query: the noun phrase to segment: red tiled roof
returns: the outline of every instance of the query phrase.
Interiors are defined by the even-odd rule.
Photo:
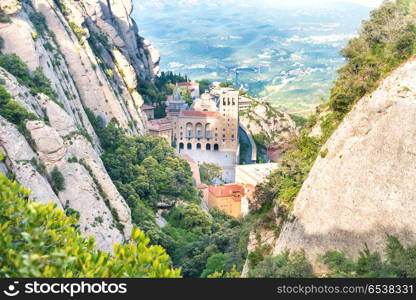
[[[141,107],[141,110],[150,110],[156,108],[154,106],[150,106],[150,105],[143,104]]]
[[[152,131],[162,131],[172,129],[172,125],[170,119],[168,118],[162,118],[164,119],[160,119],[150,120],[148,123],[148,129]]]
[[[220,113],[216,111],[195,111],[192,110],[188,111],[181,111],[180,115],[184,117],[220,117]]]
[[[215,186],[210,186],[209,188],[209,192],[213,194],[216,197],[234,197],[239,198],[243,197],[245,193],[244,188],[243,186],[236,184],[229,184],[231,185]]]

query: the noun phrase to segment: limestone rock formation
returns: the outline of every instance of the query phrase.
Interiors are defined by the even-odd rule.
[[[396,235],[406,244],[416,242],[416,200],[415,196],[416,162],[416,58],[401,66],[384,80],[377,90],[361,99],[347,116],[322,149],[323,154],[318,157],[308,177],[304,183],[295,201],[291,221],[285,224],[274,248],[274,254],[279,253],[286,248],[291,249],[305,249],[317,272],[324,271],[315,261],[317,254],[324,253],[328,250],[346,250],[350,255],[357,256],[358,252],[367,244],[370,250],[377,250],[382,254],[386,240],[386,234]]]
[[[277,161],[281,154],[287,147],[292,139],[298,134],[298,129],[295,123],[289,115],[274,108],[267,102],[260,99],[255,99],[251,101],[248,109],[240,112],[240,122],[250,133],[255,138],[260,138],[262,142],[268,149],[268,158]]]

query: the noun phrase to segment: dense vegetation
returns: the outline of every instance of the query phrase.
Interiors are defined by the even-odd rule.
[[[164,138],[151,136],[133,137],[126,136],[113,119],[106,127],[103,121],[87,110],[88,115],[100,139],[104,152],[102,159],[111,178],[131,209],[133,223],[144,231],[149,237],[152,244],[163,246],[171,256],[175,266],[182,268],[182,274],[186,277],[199,277],[203,272],[210,256],[217,254],[224,254],[224,271],[231,272],[234,266],[241,271],[246,255],[246,246],[248,235],[248,227],[242,223],[216,210],[212,211],[208,215],[199,205],[201,198],[192,180],[192,175],[189,165],[186,161],[175,156],[174,151]],[[163,209],[168,224],[162,228],[156,224],[156,214],[159,209]],[[204,276],[211,275],[210,271],[205,271]],[[213,273],[217,272],[219,268],[214,268]]]
[[[176,83],[188,81],[190,79],[186,76],[182,76],[181,74],[176,74],[172,72],[161,72],[160,76],[157,76],[154,83],[150,81],[146,80],[140,80],[137,91],[142,95],[144,99],[146,104],[154,105],[155,109],[155,119],[166,117],[166,106],[164,102],[167,100],[167,96],[172,95]]]
[[[320,261],[328,266],[332,272],[331,277],[360,277],[364,278],[373,277],[378,277],[382,278],[386,277],[411,278],[416,278],[416,244],[405,248],[396,237],[388,236],[385,251],[386,260],[383,260],[379,252],[372,252],[366,247],[360,252],[359,257],[355,260],[347,257],[346,253],[335,251],[329,251],[320,257]]]
[[[358,37],[351,40],[341,52],[348,63],[338,71],[338,77],[331,92],[329,103],[322,105],[317,108],[316,114],[310,117],[304,126],[299,138],[292,142],[292,146],[283,157],[280,162],[280,167],[268,177],[267,181],[257,187],[255,196],[257,201],[256,206],[252,208],[255,214],[259,216],[259,226],[271,227],[278,237],[281,227],[275,224],[275,219],[280,218],[281,223],[286,220],[293,205],[293,202],[318,155],[324,157],[326,152],[321,148],[356,102],[364,95],[374,90],[385,76],[391,71],[414,54],[416,45],[416,6],[414,1],[408,0],[398,0],[391,2],[387,2],[372,12],[370,20],[365,21]],[[320,126],[322,133],[321,137],[312,137],[308,135],[314,126]],[[271,209],[277,206],[277,210]],[[325,114],[321,114],[324,110]]]
[[[296,252],[290,253],[289,251],[285,251],[280,254],[276,256],[268,256],[254,267],[250,269],[248,276],[250,277],[265,278],[304,278],[313,276],[311,264],[308,261],[305,256],[305,252],[302,250]]]
[[[28,200],[30,192],[0,174],[0,277],[124,277],[180,277],[179,271],[171,268],[170,258],[160,246],[148,246],[149,240],[140,230],[134,229],[132,233],[132,242],[124,245],[116,244],[112,255],[94,249],[95,245],[93,238],[84,238],[77,229],[77,219],[73,216],[67,217],[63,211],[50,204],[46,205]]]

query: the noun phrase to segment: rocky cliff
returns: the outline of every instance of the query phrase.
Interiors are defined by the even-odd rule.
[[[132,9],[132,0],[109,1],[105,0],[35,0],[29,1],[3,0],[0,4],[3,20],[0,24],[0,34],[3,54],[15,54],[26,63],[30,71],[41,70],[46,75],[54,92],[54,97],[34,92],[20,79],[15,77],[7,70],[0,67],[0,82],[14,99],[39,119],[26,122],[25,134],[14,125],[3,118],[0,119],[0,151],[6,154],[6,160],[0,163],[0,171],[7,173],[32,191],[32,198],[38,201],[55,203],[66,210],[79,213],[81,233],[95,236],[99,248],[111,252],[113,242],[122,242],[130,238],[131,224],[130,210],[110,179],[100,158],[100,144],[86,113],[87,109],[106,122],[115,118],[120,126],[134,135],[146,133],[146,119],[140,110],[143,100],[135,88],[144,80],[152,81],[158,71],[159,56],[150,43],[139,36],[137,28],[130,16]],[[51,174],[56,168],[63,176],[65,183],[63,189],[53,188]]]
[[[377,90],[361,99],[355,106],[323,147],[321,152],[296,198],[292,215],[284,226],[274,247],[274,254],[279,253],[286,248],[294,250],[304,248],[316,271],[321,272],[325,270],[316,263],[316,255],[330,250],[346,250],[349,255],[356,256],[367,244],[370,250],[378,250],[382,254],[386,240],[386,234],[396,235],[405,244],[416,242],[416,226],[414,220],[416,216],[415,182],[416,178],[416,58],[404,64],[383,80]]]
[[[271,145],[279,145],[283,143],[287,143],[290,139],[297,135],[297,127],[295,123],[287,113],[278,110],[274,108],[266,101],[259,99],[253,99],[248,107],[248,109],[240,112],[240,122],[249,130],[252,135],[263,135]]]

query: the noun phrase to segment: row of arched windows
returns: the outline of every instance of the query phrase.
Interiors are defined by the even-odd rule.
[[[205,125],[205,128],[202,127],[204,126],[200,123],[198,123],[195,125],[195,129],[194,128],[193,124],[189,122],[189,123],[186,124],[186,137],[188,138],[192,138],[195,130],[195,133],[195,137],[198,138],[203,138],[205,134],[206,139],[207,138],[212,138],[212,131],[211,124],[209,123]]]
[[[186,149],[189,150],[193,150],[193,146],[192,143],[187,143],[186,145]],[[205,150],[210,151],[212,150],[210,142],[205,145]],[[179,149],[180,151],[185,149],[185,144],[183,143],[179,143]],[[202,150],[202,146],[201,143],[197,143],[196,146],[196,150]],[[218,144],[214,144],[213,146],[213,150],[215,151],[219,151],[219,146]]]

